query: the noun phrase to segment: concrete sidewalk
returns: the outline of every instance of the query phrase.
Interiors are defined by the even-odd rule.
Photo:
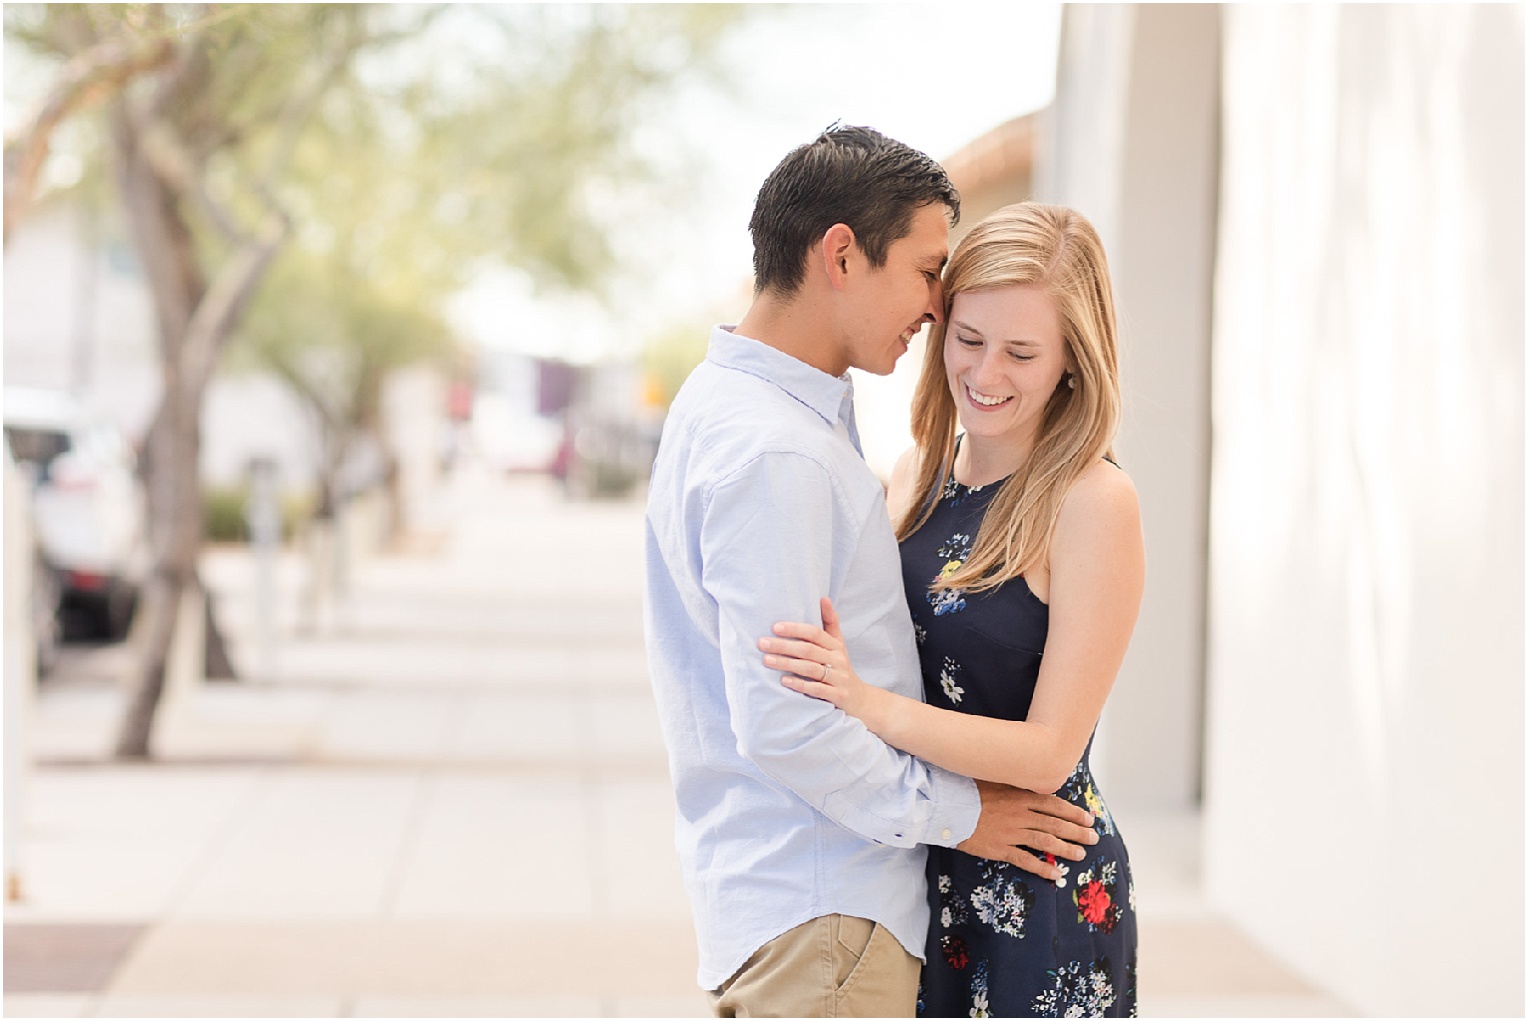
[[[154,765],[119,765],[106,756],[122,696],[111,679],[113,650],[75,658],[70,674],[47,681],[38,697],[22,876],[27,900],[6,910],[6,1016],[705,1016],[707,1003],[694,987],[694,941],[672,843],[673,800],[641,650],[639,505],[567,503],[542,480],[503,481],[468,473],[433,508],[435,542],[356,565],[352,597],[327,632],[299,635],[296,611],[304,567],[294,556],[281,563],[276,677],[178,690],[166,706]],[[1131,842],[1142,914],[1141,1013],[1160,1015],[1334,1015],[1348,1012],[1301,983],[1205,908],[1197,893],[1196,828],[1192,818],[1138,818],[1116,811]],[[254,566],[245,550],[211,551],[205,565],[239,662],[254,662]]]

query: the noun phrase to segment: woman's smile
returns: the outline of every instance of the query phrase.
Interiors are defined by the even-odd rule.
[[[985,394],[965,383],[965,388],[968,399],[977,407],[982,410],[991,410],[1004,405],[1012,400],[1012,395],[1004,397]]]

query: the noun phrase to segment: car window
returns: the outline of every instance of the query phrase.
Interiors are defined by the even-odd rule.
[[[8,425],[3,428],[15,461],[31,463],[36,466],[40,474],[45,474],[53,459],[70,450],[72,445],[69,435],[59,430]]]

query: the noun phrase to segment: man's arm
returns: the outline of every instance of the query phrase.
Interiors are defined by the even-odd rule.
[[[719,642],[731,722],[741,755],[823,814],[865,838],[899,847],[931,842],[952,847],[974,834],[981,801],[974,782],[892,749],[855,720],[823,703],[783,688],[778,673],[764,667],[755,644],[776,620],[815,611],[822,593],[835,592],[860,530],[825,465],[802,453],[772,452],[760,455],[716,485],[708,495],[700,536],[704,586],[719,609]]]
[[[705,509],[701,539],[704,585],[719,606],[721,653],[732,723],[740,751],[763,771],[839,824],[866,838],[899,846],[927,843],[955,846],[982,857],[1006,861],[1052,879],[1057,871],[1024,848],[1078,861],[1097,839],[1088,813],[1059,799],[996,784],[976,785],[968,779],[890,748],[851,717],[783,688],[778,673],[763,666],[755,643],[782,614],[817,607],[820,595],[835,591],[863,523],[841,505],[829,470],[805,454],[764,454],[714,488]]]

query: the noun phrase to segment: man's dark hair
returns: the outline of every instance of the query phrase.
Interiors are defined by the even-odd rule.
[[[804,280],[807,251],[836,223],[847,224],[873,267],[884,266],[891,243],[909,234],[915,210],[938,201],[948,207],[952,226],[959,218],[959,195],[943,169],[934,159],[869,127],[833,125],[812,142],[794,149],[770,174],[759,191],[749,226],[754,242],[755,292],[794,293]]]

